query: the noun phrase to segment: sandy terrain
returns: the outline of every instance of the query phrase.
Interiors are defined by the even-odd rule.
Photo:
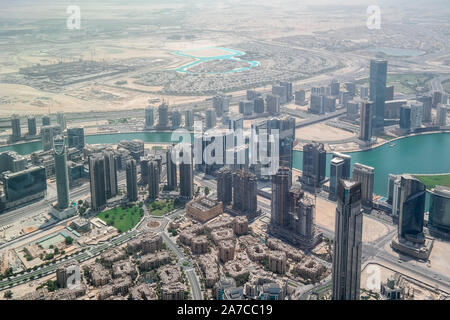
[[[323,123],[317,123],[309,126],[296,129],[296,138],[301,139],[319,141],[331,141],[341,139],[351,138],[351,137],[355,136],[353,133],[340,129],[329,126]]]
[[[450,243],[437,240],[435,240],[433,246],[430,257],[431,269],[444,274],[449,275],[450,273],[450,267],[449,263],[450,259]]]

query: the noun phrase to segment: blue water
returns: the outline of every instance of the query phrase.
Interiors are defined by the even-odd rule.
[[[376,52],[381,52],[391,56],[413,56],[411,57],[419,56],[425,53],[424,51],[409,49],[392,48],[382,47],[375,47],[377,48],[373,48],[369,49],[369,51]]]
[[[234,72],[238,72],[250,70],[251,68],[259,66],[261,64],[257,61],[250,61],[236,58],[245,54],[244,52],[228,48],[220,47],[206,47],[204,48],[200,48],[183,51],[176,51],[171,53],[173,54],[196,59],[197,60],[180,67],[173,69],[178,72],[190,74],[196,74],[198,73],[188,71],[189,68],[196,65],[207,61],[218,60],[231,60],[248,63],[250,65],[247,67],[235,68],[235,69],[219,72],[206,72],[206,74],[215,74],[219,73],[222,74]],[[219,55],[215,56],[207,57],[201,57],[190,54],[188,52],[204,50],[205,49],[209,49],[211,48],[219,49],[226,52],[230,52],[230,54]]]
[[[391,147],[387,144],[365,151],[347,153],[352,157],[352,167],[356,162],[375,167],[374,193],[385,196],[387,191],[387,179],[389,173],[398,174],[410,173],[415,174],[429,174],[450,173],[450,132],[444,133],[427,134],[414,136],[401,139],[395,141],[395,146]],[[147,143],[155,142],[164,143],[171,142],[171,132],[137,132],[135,133],[121,133],[90,135],[85,137],[86,143],[91,144],[115,144],[122,140],[126,140],[139,139]],[[0,152],[11,150],[18,152],[19,154],[26,155],[41,149],[41,141],[35,141],[26,143],[0,147]],[[302,170],[302,151],[294,151],[294,160],[293,167]],[[327,162],[326,173],[329,177],[329,162],[331,159],[332,154],[327,154]]]

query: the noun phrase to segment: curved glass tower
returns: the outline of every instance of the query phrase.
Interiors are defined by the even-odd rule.
[[[69,204],[69,183],[67,161],[67,156],[64,137],[59,135],[54,138],[53,142],[53,146],[55,165],[58,204],[57,205],[58,209],[64,209],[68,208]]]

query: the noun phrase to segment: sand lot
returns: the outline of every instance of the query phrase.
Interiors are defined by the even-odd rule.
[[[323,123],[319,123],[313,125],[301,128],[296,129],[296,138],[301,139],[319,141],[330,141],[349,138],[353,137],[355,135],[351,132],[329,126]]]
[[[320,226],[332,231],[334,231],[335,227],[335,219],[336,203],[317,197],[316,208],[316,223]],[[368,217],[364,215],[363,220],[363,242],[371,242],[385,235],[389,232],[389,228],[385,225],[378,221]]]

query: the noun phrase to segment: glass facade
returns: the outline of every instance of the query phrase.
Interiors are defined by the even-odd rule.
[[[445,187],[441,186],[436,186],[431,192],[431,197],[429,215],[429,223],[433,226],[446,231],[450,231],[450,188]]]
[[[45,168],[41,167],[35,167],[16,173],[12,175],[8,175],[4,178],[5,192],[7,201],[15,201],[21,199],[30,195],[45,191],[47,189]]]

